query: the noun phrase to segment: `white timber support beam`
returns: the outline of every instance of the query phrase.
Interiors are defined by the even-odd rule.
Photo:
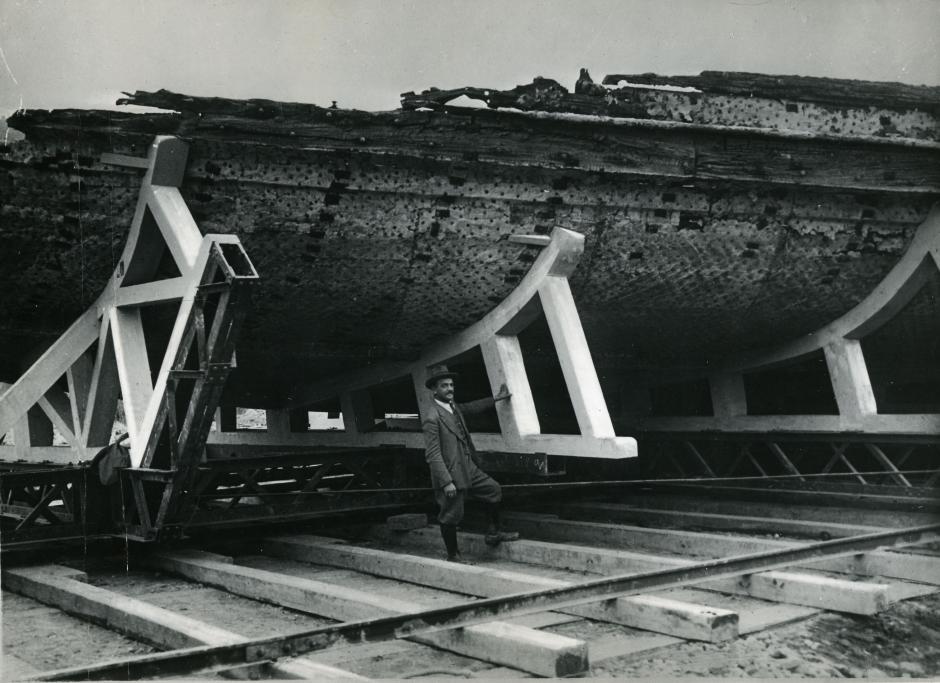
[[[420,363],[412,372],[411,377],[416,396],[417,403],[419,410],[419,415],[423,416],[432,414],[435,409],[435,404],[431,393],[425,385],[427,377],[427,367]]]
[[[120,385],[109,317],[105,317],[102,321],[86,406],[86,414],[82,429],[82,444],[88,447],[99,447],[108,445],[115,419],[117,404],[120,394]]]
[[[73,429],[72,416],[69,398],[54,386],[36,403],[64,439],[71,445],[77,445],[75,433]]]
[[[747,400],[743,375],[738,373],[726,373],[710,376],[709,385],[714,415],[718,417],[730,417],[747,415]]]
[[[740,375],[751,370],[785,365],[821,351],[825,356],[839,410],[839,416],[815,415],[783,415],[749,416],[716,397],[715,384],[711,384],[715,413],[713,418],[649,418],[639,420],[640,429],[652,431],[770,432],[831,433],[850,431],[870,434],[919,435],[940,432],[940,413],[892,415],[879,415],[861,347],[861,340],[893,319],[937,273],[940,256],[940,205],[935,205],[919,228],[903,257],[871,292],[868,296],[847,313],[816,331],[789,342],[761,351],[747,353],[723,365],[718,371],[718,375]],[[695,379],[695,375],[685,374],[671,379]]]
[[[615,459],[637,456],[636,439],[616,437],[568,283],[584,249],[584,235],[556,227],[549,238],[532,242],[545,246],[516,288],[490,312],[468,328],[426,348],[417,362],[380,364],[292,389],[288,408],[306,407],[350,392],[366,390],[410,377],[415,391],[419,411],[423,416],[434,409],[433,399],[425,384],[429,366],[451,362],[479,346],[493,394],[505,383],[513,398],[497,404],[501,432],[497,434],[474,433],[474,442],[478,450],[505,453],[535,453],[551,455]],[[546,313],[581,429],[580,435],[542,433],[517,336],[549,305],[552,310]],[[371,447],[396,444],[418,449],[424,446],[421,433],[366,433],[350,428],[346,415],[355,413],[348,397],[342,400],[346,432],[324,432],[290,436],[293,445]],[[209,441],[222,444],[226,436],[214,433]]]
[[[188,284],[185,277],[178,277],[126,286],[118,288],[115,293],[115,306],[132,306],[151,305],[170,302],[181,299],[186,293]]]
[[[371,395],[368,389],[354,389],[341,393],[340,398],[341,410],[344,428],[347,433],[362,434],[371,431],[374,425],[374,410]]]
[[[290,421],[290,412],[282,409],[268,409],[265,411],[266,425],[267,432],[275,436],[283,436],[291,432]]]
[[[92,307],[67,329],[16,382],[0,395],[0,434],[5,433],[33,407],[52,385],[60,379],[72,365],[97,339],[100,325],[97,311]]]
[[[142,322],[139,310],[113,308],[110,314],[111,331],[114,344],[114,350],[120,384],[126,422],[131,441],[132,454],[142,448],[144,416],[153,394],[153,387]]]
[[[597,438],[610,438],[616,436],[613,427],[576,306],[566,277],[551,276],[546,278],[538,289],[541,303],[550,330],[572,404],[582,435]]]
[[[241,245],[234,235],[208,235],[203,238],[178,189],[185,173],[189,145],[175,137],[157,136],[152,144],[127,242],[109,283],[93,305],[48,349],[16,383],[0,393],[0,435],[18,425],[17,453],[30,458],[30,449],[46,445],[47,438],[29,437],[23,425],[44,412],[79,454],[109,444],[119,398],[123,398],[126,424],[131,440],[131,465],[140,467],[149,442],[155,442],[166,418],[169,374],[176,361],[185,362],[193,332],[203,321],[191,320],[200,286],[215,275],[217,267],[224,270],[225,283],[257,278],[252,266],[252,274],[230,272],[221,245]],[[155,378],[151,373],[141,307],[177,302],[179,307],[162,362]],[[155,279],[160,262],[167,249],[180,274],[177,278]],[[68,399],[53,389],[64,375],[68,385]],[[95,358],[92,364],[88,351],[96,342]]]
[[[497,401],[496,408],[503,436],[515,442],[525,436],[538,434],[541,432],[533,395],[524,364],[521,347],[517,336],[497,334],[480,345],[493,396],[498,393],[501,386],[505,384],[512,397],[510,401]]]
[[[854,339],[842,339],[824,346],[825,357],[840,415],[860,420],[865,417],[877,413],[877,407],[860,340]]]
[[[80,356],[66,372],[69,406],[71,414],[73,435],[75,435],[77,444],[83,444],[83,426],[86,418],[88,401],[94,365],[87,353]]]
[[[149,189],[149,198],[148,205],[172,255],[181,271],[186,272],[194,267],[199,253],[202,236],[177,188],[152,185]]]

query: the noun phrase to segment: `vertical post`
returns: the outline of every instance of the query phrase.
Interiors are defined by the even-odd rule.
[[[735,373],[733,374],[722,374],[709,377],[709,385],[714,417],[720,417],[747,416],[747,401],[743,375]]]
[[[81,444],[87,447],[99,447],[108,445],[114,423],[120,390],[109,316],[104,316],[101,321],[96,355],[86,407],[86,415],[82,430]]]
[[[29,460],[29,449],[34,446],[51,446],[53,442],[53,429],[51,421],[37,405],[28,410],[21,420],[17,422],[14,428],[15,450],[16,458]]]
[[[266,429],[269,434],[283,437],[290,433],[290,415],[288,410],[274,409],[266,409]]]
[[[73,433],[80,439],[82,434],[87,410],[87,402],[91,383],[93,367],[87,353],[80,356],[66,372],[66,376],[73,429]]]
[[[354,389],[342,393],[340,397],[342,417],[345,431],[349,434],[360,434],[370,431],[374,425],[374,410],[371,395],[367,389]]]
[[[502,384],[506,385],[512,396],[512,400],[497,402],[496,407],[503,436],[509,439],[518,439],[524,436],[540,434],[540,426],[532,392],[525,369],[521,348],[518,337],[498,334],[480,345],[492,392],[495,396]]]
[[[308,411],[305,408],[289,410],[289,430],[293,433],[303,433],[308,431],[310,427]]]
[[[114,307],[110,312],[111,327],[114,350],[127,425],[131,440],[132,454],[132,462],[138,463],[142,455],[142,449],[147,445],[140,439],[149,436],[141,433],[143,422],[153,391],[153,387],[146,347],[145,338],[139,309],[123,309]]]
[[[229,403],[223,403],[217,408],[215,418],[218,431],[223,432],[233,432],[237,430],[236,405]]]
[[[855,421],[865,416],[877,414],[877,407],[860,341],[855,339],[843,339],[824,347],[825,356],[840,415]]]
[[[417,370],[413,371],[412,378],[419,410],[419,414],[422,419],[427,415],[434,413],[435,405],[431,393],[425,386],[425,382],[427,378],[427,368],[426,364],[422,363]]]
[[[606,438],[616,436],[613,427],[567,278],[551,276],[545,279],[539,290],[542,306],[554,343],[574,410],[582,435],[597,438]]]

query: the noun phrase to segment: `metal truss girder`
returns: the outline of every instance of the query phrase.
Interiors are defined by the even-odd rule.
[[[724,434],[691,435],[662,432],[645,435],[647,470],[663,476],[668,468],[686,476],[682,463],[691,460],[702,479],[738,477],[752,477],[755,471],[768,480],[783,476],[798,482],[821,478],[836,480],[851,478],[862,484],[883,484],[887,481],[904,488],[931,487],[940,477],[940,440],[933,436],[906,439],[898,436],[889,438],[873,435],[766,434],[762,435]],[[902,465],[917,460],[909,470],[901,470]],[[721,477],[716,477],[716,471],[724,472]]]

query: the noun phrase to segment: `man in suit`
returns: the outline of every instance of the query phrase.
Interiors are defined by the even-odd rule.
[[[439,520],[448,560],[461,561],[457,541],[457,527],[464,515],[464,503],[467,498],[482,501],[487,505],[488,525],[485,542],[491,546],[519,538],[517,533],[500,531],[499,506],[502,496],[500,485],[482,470],[462,413],[471,414],[485,410],[499,401],[510,399],[511,395],[504,384],[496,397],[482,399],[457,406],[454,402],[456,373],[450,372],[445,364],[430,367],[426,386],[433,393],[434,409],[422,419],[426,446],[426,459],[429,465],[435,499],[440,508]]]

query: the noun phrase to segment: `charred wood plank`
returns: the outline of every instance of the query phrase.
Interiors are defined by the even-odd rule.
[[[918,109],[940,113],[940,86],[919,86],[897,83],[789,75],[772,75],[744,72],[703,71],[699,76],[662,76],[654,73],[636,74],[614,74],[606,76],[602,82],[606,85],[616,85],[623,81],[639,85],[692,87],[706,93],[724,94],[823,103],[840,106],[874,106],[896,110]]]

